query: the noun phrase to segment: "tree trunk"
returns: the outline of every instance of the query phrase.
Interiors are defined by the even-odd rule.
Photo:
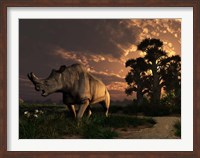
[[[157,70],[157,65],[155,60],[153,63],[152,61],[152,66],[153,80],[153,89],[152,100],[153,104],[159,104],[160,100],[161,90],[159,83],[159,76]]]
[[[140,105],[142,104],[143,96],[142,91],[137,91],[137,105],[141,106]]]

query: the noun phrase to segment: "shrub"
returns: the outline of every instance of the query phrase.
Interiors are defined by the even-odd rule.
[[[133,104],[128,106],[126,107],[128,108],[124,108],[128,111],[126,112],[124,109],[124,113],[127,114],[133,114],[137,115],[137,113],[142,113],[147,116],[162,116],[169,115],[170,113],[170,111],[168,107],[164,105],[161,104],[157,105],[151,104],[146,98],[146,101],[145,99],[141,105],[137,105],[137,104],[133,102]]]
[[[178,97],[175,96],[173,92],[169,93],[163,96],[160,102],[161,102],[161,105],[165,106],[170,110],[168,111],[172,114],[181,114],[181,100],[180,96]]]
[[[137,101],[135,100],[134,99],[132,104],[127,106],[123,108],[123,112],[126,114],[130,114],[137,115],[137,113],[142,113],[147,116],[166,116],[172,114],[181,114],[181,102],[180,98],[176,97],[175,97],[173,93],[170,93],[166,95],[160,100],[160,103],[156,104],[152,104],[148,99],[144,97],[141,105],[137,105]]]
[[[175,135],[179,137],[181,137],[181,121],[177,121],[174,125],[175,131]]]

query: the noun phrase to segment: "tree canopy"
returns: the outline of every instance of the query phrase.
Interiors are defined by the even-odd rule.
[[[134,59],[130,59],[126,62],[125,66],[131,68],[127,75],[125,79],[128,85],[129,86],[125,89],[126,94],[130,95],[134,92],[136,92],[137,100],[137,104],[141,104],[144,95],[147,94],[153,104],[159,104],[161,95],[162,88],[167,93],[174,92],[176,96],[180,92],[181,80],[181,60],[180,56],[176,55],[171,57],[167,56],[167,52],[163,48],[163,43],[160,39],[148,38],[142,41],[137,47],[137,49],[145,53],[145,56]]]

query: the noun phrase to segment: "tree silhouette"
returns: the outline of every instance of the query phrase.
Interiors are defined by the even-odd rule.
[[[137,102],[139,106],[142,102],[144,93],[145,94],[148,93],[148,88],[146,88],[148,83],[147,83],[148,81],[146,73],[147,69],[148,71],[148,66],[144,59],[145,58],[138,58],[136,59],[131,59],[126,62],[126,67],[130,67],[131,69],[129,73],[127,75],[125,79],[128,84],[128,86],[125,91],[127,93],[125,94],[131,95],[133,91],[135,91],[137,96]]]
[[[153,103],[159,103],[161,94],[161,89],[164,85],[162,81],[161,71],[163,68],[162,60],[166,58],[167,57],[166,53],[163,49],[163,42],[158,39],[154,39],[147,38],[149,39],[144,39],[138,46],[138,50],[140,50],[146,53],[146,54],[144,57],[144,59],[146,59],[148,66],[149,64],[149,68],[152,72],[152,74],[151,74],[153,79],[152,88],[151,98]]]
[[[166,52],[163,49],[163,42],[158,39],[152,39],[148,38],[143,40],[138,46],[138,50],[145,52],[145,56],[134,59],[130,59],[126,62],[126,66],[131,68],[127,75],[125,79],[128,85],[127,89],[125,90],[126,94],[131,95],[133,91],[136,92],[137,99],[137,103],[140,105],[142,101],[144,95],[146,94],[150,96],[151,102],[155,104],[160,104],[161,90],[163,87],[166,93],[174,92],[177,97],[180,97],[181,69],[181,60],[180,56],[176,55],[177,56],[168,57]]]
[[[164,84],[164,90],[168,93],[174,93],[175,96],[178,97],[180,96],[181,90],[181,57],[177,55],[174,56],[170,57],[168,57],[164,62],[163,60],[163,64],[165,64],[165,71],[164,69],[162,73]]]

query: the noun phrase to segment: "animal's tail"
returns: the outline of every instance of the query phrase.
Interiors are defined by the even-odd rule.
[[[106,112],[106,117],[108,117],[108,113],[110,105],[110,95],[107,89],[106,90],[105,94],[105,98]]]

